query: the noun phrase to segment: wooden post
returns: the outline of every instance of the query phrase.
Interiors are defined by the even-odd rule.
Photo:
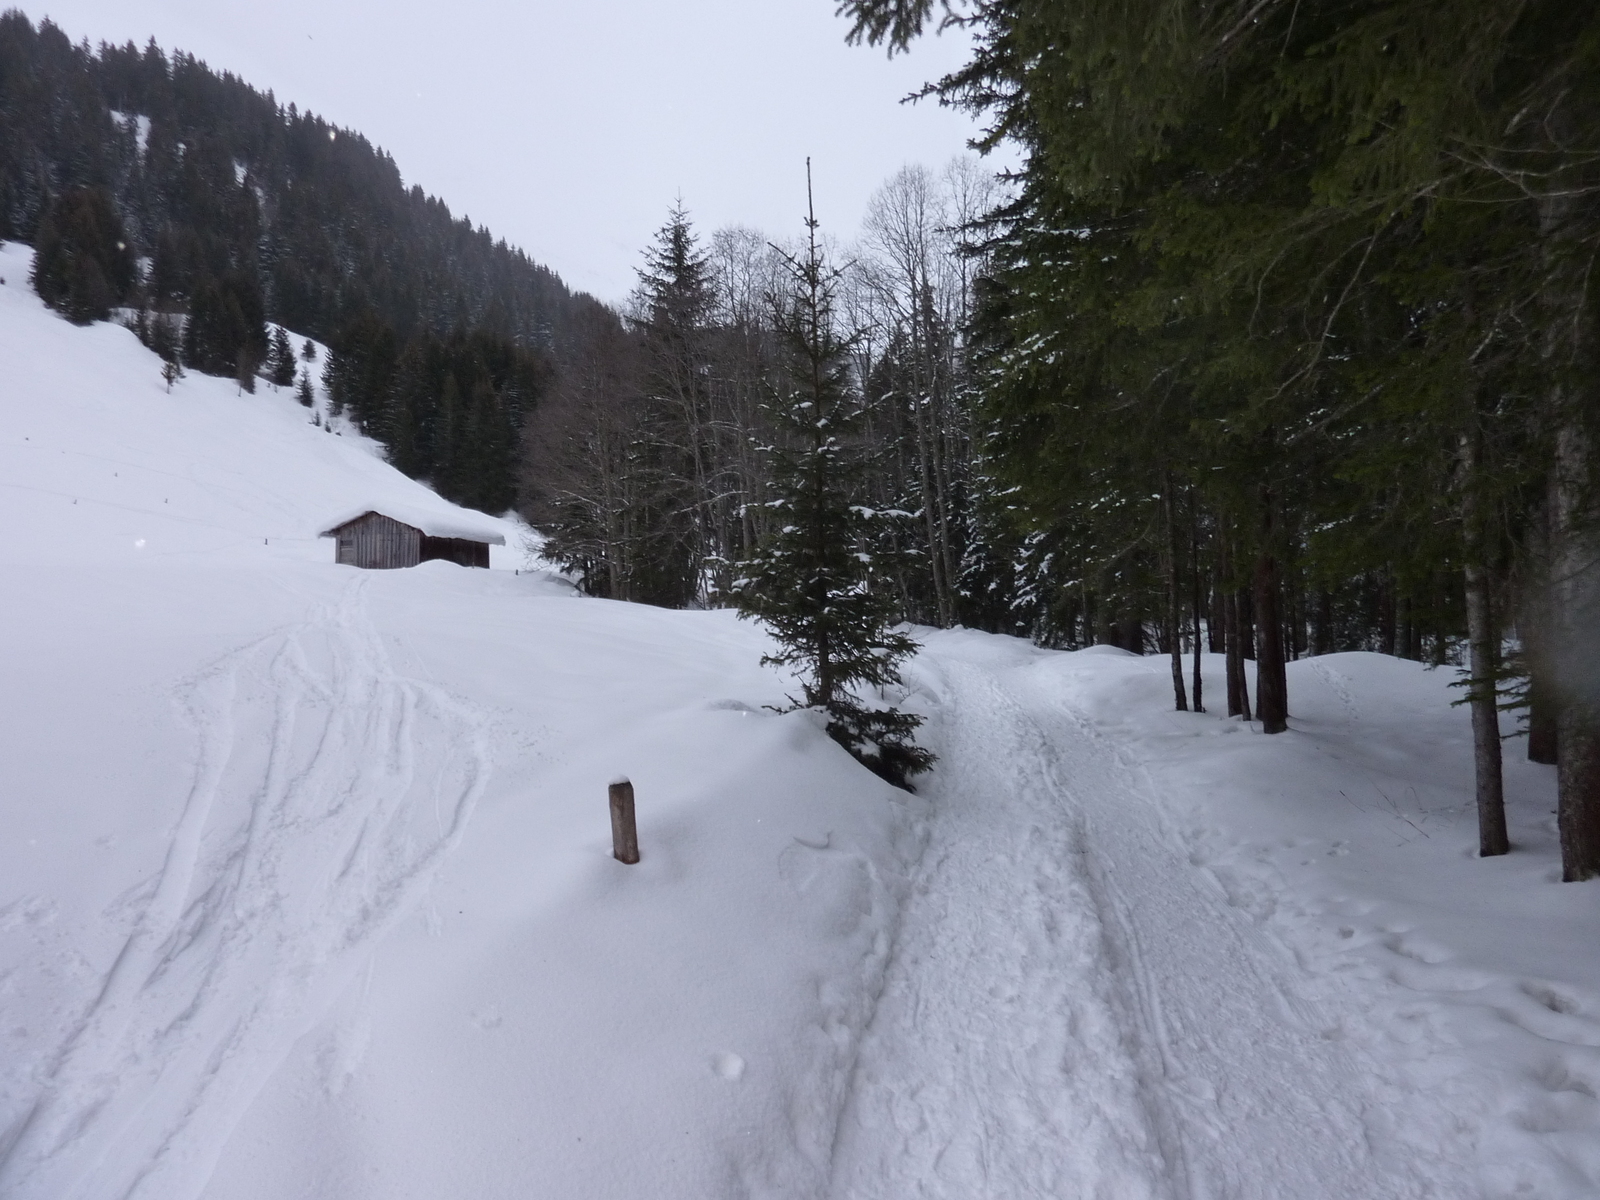
[[[627,778],[620,778],[609,785],[609,801],[613,833],[614,857],[624,864],[637,864],[640,860],[636,827],[633,785]]]

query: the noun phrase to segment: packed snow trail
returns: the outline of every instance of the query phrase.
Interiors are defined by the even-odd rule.
[[[1402,1161],[1366,1117],[1375,1104],[1371,1071],[1342,1043],[1340,1022],[1317,1002],[1319,986],[1254,920],[1246,897],[1228,897],[1194,864],[1134,772],[1066,701],[1050,657],[999,653],[946,637],[917,666],[922,684],[940,698],[934,739],[943,758],[930,792],[934,813],[927,852],[907,908],[880,1004],[865,1037],[836,1145],[831,1194],[841,1199],[1072,1197],[1076,1200],[1368,1200],[1469,1195],[1476,1191],[1448,1163]]]
[[[192,787],[153,889],[128,901],[141,907],[132,935],[39,1080],[31,1110],[0,1155],[0,1193],[12,1200],[179,1200],[199,1193],[236,1120],[293,1043],[347,984],[374,940],[408,905],[461,832],[491,767],[486,724],[474,711],[433,684],[397,676],[365,606],[365,575],[298,626],[274,632],[225,656],[182,686],[177,700],[194,726],[199,743]]]

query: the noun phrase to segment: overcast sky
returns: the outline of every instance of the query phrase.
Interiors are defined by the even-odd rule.
[[[20,0],[34,21],[49,16],[75,40],[145,43],[152,34],[165,50],[180,48],[370,139],[393,154],[404,177],[557,270],[571,286],[617,302],[633,285],[640,252],[680,192],[702,235],[723,224],[744,223],[781,237],[798,233],[804,210],[804,158],[813,156],[819,218],[835,237],[852,237],[872,189],[908,161],[937,166],[961,151],[975,128],[967,118],[929,102],[902,106],[900,98],[964,60],[965,44],[948,34],[891,61],[880,50],[844,45],[845,23],[833,15],[834,0],[457,0],[253,0]]]

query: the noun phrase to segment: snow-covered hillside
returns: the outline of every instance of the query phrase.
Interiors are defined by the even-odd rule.
[[[1550,772],[1507,754],[1515,854],[1475,859],[1468,729],[1445,672],[1371,655],[1336,655],[1291,665],[1292,732],[1272,739],[1213,714],[1171,714],[1167,664],[1102,650],[1063,655],[968,631],[931,631],[907,681],[941,765],[915,798],[875,781],[802,714],[776,715],[789,683],[761,666],[762,633],[724,613],[675,612],[582,599],[527,554],[514,521],[488,572],[437,563],[385,573],[338,567],[318,528],[364,504],[451,511],[352,432],[326,433],[290,395],[192,375],[167,392],[156,361],[125,329],[72,327],[43,309],[26,285],[26,250],[0,247],[0,764],[0,1195],[21,1200],[380,1198],[1069,1197],[1229,1200],[1594,1198],[1600,1184],[1600,886],[1557,884]],[[605,785],[620,773],[636,782],[644,860],[635,868],[611,860]],[[1207,660],[1207,693],[1221,695],[1221,662]]]
[[[4,688],[0,864],[0,1195],[21,1198],[455,1194],[471,1178],[478,1194],[618,1195],[628,1182],[665,1169],[686,1197],[733,1176],[792,1178],[796,1162],[821,1170],[856,1028],[886,953],[895,884],[910,850],[902,796],[863,773],[807,719],[763,711],[783,699],[781,681],[758,667],[762,637],[727,614],[684,614],[580,600],[546,572],[472,571],[437,562],[399,573],[342,569],[315,530],[357,505],[445,505],[351,437],[323,433],[291,396],[192,375],[166,393],[157,362],[123,328],[74,328],[43,309],[26,286],[26,257],[11,246],[0,259],[0,488]],[[636,781],[644,862],[628,869],[611,860],[606,784],[620,772]]]

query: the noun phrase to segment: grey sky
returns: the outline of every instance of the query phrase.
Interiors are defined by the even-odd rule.
[[[959,151],[975,128],[965,117],[930,103],[900,105],[899,98],[963,60],[965,44],[948,35],[889,62],[880,50],[845,46],[833,0],[700,0],[676,5],[642,0],[383,0],[47,0],[19,0],[34,21],[48,16],[75,39],[145,42],[152,34],[167,51],[178,47],[368,137],[392,153],[405,177],[559,271],[569,284],[615,302],[631,288],[640,252],[680,192],[702,233],[729,222],[753,225],[777,236],[797,233],[804,210],[804,157],[813,158],[819,216],[835,236],[850,237],[873,188],[907,161],[937,166]]]

